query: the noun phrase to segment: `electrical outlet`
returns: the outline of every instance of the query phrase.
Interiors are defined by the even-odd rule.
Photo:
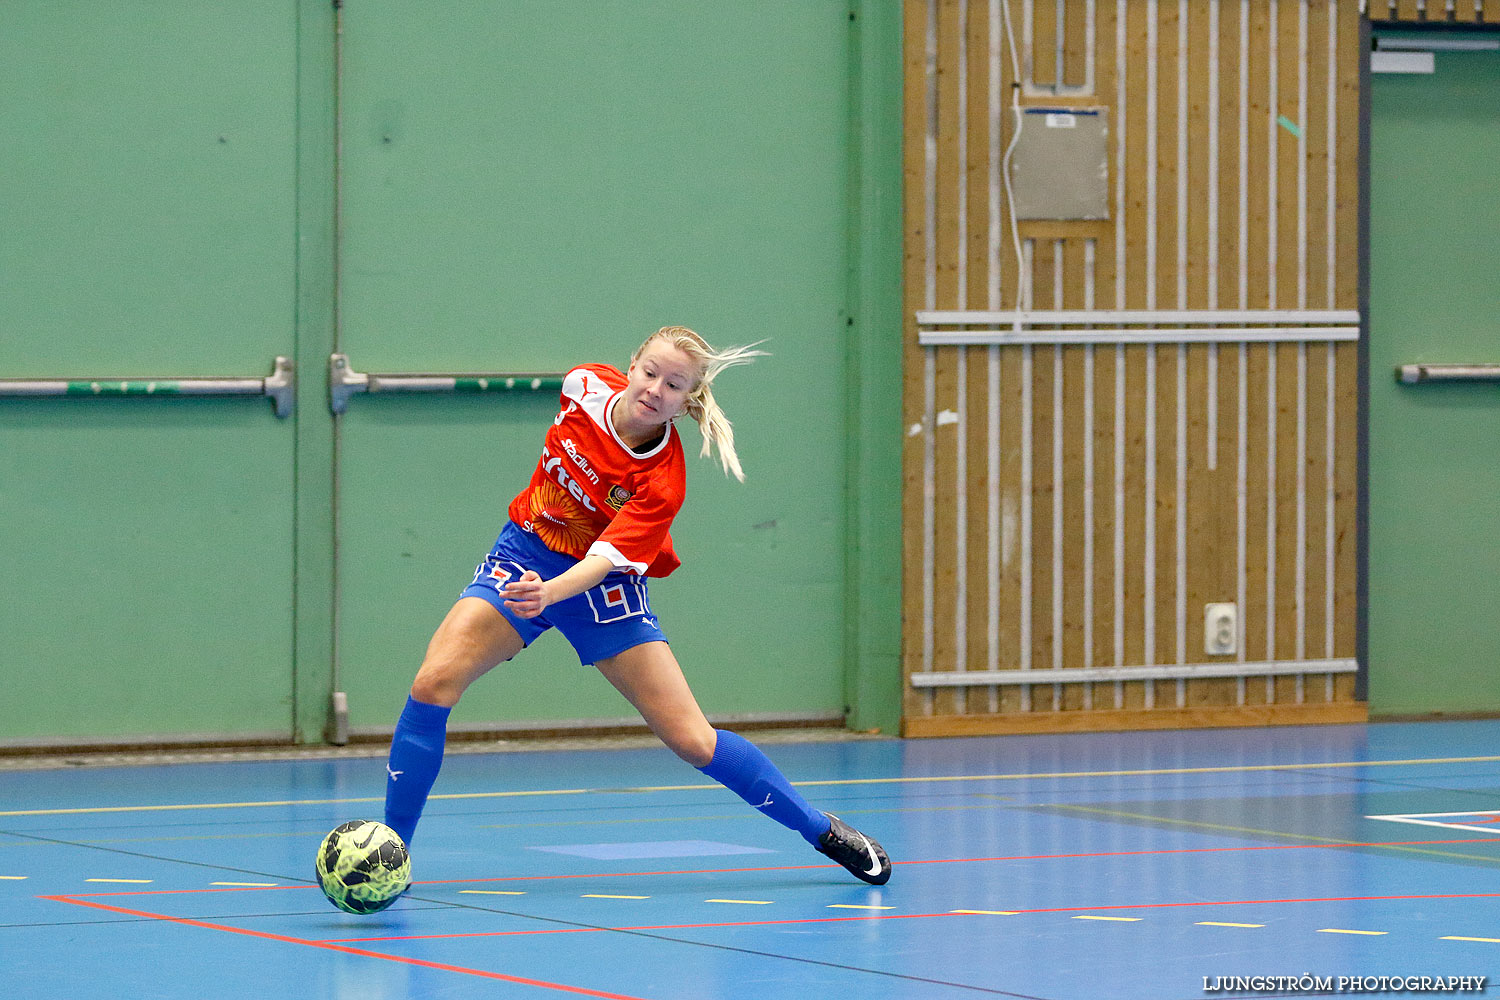
[[[1212,656],[1233,655],[1238,651],[1238,638],[1239,634],[1237,608],[1235,603],[1212,603],[1205,606],[1204,630],[1205,640],[1205,653]]]

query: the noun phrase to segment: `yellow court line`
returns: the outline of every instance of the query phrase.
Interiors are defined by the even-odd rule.
[[[1245,923],[1205,921],[1195,923],[1199,926],[1226,927],[1235,928],[1264,928],[1264,924]]]
[[[28,878],[27,876],[18,876],[0,875],[0,880],[24,880]]]
[[[149,884],[154,880],[144,879],[106,878],[87,878],[85,882],[96,883],[127,884]]]
[[[792,782],[796,787],[817,787],[1059,779],[1249,773],[1263,772],[1500,762],[1500,756],[1487,756],[1361,761],[1294,763],[1187,768],[1134,769],[1073,772],[1052,772],[817,780]],[[0,811],[0,817],[68,815],[325,805],[345,805],[384,802],[381,797],[90,807]],[[472,793],[447,793],[429,796],[429,801],[596,794],[630,794],[652,792],[697,791],[722,788],[718,783],[703,784],[604,788],[547,789]]]
[[[1500,939],[1494,938],[1473,937],[1461,936],[1443,936],[1441,940],[1484,943],[1493,943],[1500,944]]]
[[[1344,934],[1349,935],[1372,936],[1385,936],[1388,932],[1350,929],[1328,928],[1324,929],[1319,929],[1318,933]]]
[[[887,910],[894,909],[894,906],[874,905],[844,904],[828,904],[827,908],[836,908],[862,910]]]
[[[1131,918],[1107,916],[1089,915],[1076,915],[1071,919],[1118,922],[1139,922],[1143,918]]]
[[[753,905],[770,905],[773,901],[753,900],[725,899],[709,899],[704,902],[711,903],[734,904]]]
[[[640,895],[621,895],[599,894],[583,894],[581,898],[613,899],[622,900],[643,900],[651,898],[650,896]]]
[[[347,798],[168,804],[0,811],[0,817],[40,816],[142,812],[180,811],[327,805],[348,805],[384,802],[384,796]],[[549,789],[479,793],[458,793],[431,795],[428,800],[452,800],[482,798],[525,797],[585,794],[594,791],[615,791],[607,789]],[[650,791],[655,789],[621,789],[618,791]],[[722,787],[705,785],[700,787]]]
[[[958,910],[948,911],[952,914],[965,915],[1016,915],[1021,911],[1000,911],[960,909]]]

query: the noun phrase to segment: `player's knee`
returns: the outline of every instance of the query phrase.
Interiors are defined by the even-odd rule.
[[[410,695],[416,700],[423,703],[451,708],[456,704],[461,693],[454,694],[450,685],[443,684],[440,679],[419,673],[411,686]]]
[[[717,736],[712,728],[701,729],[696,727],[692,729],[662,734],[663,742],[684,761],[696,768],[706,767],[712,760]]]
[[[423,663],[414,680],[411,689],[412,697],[421,702],[450,708],[457,704],[466,687],[461,676],[450,669],[445,669],[443,664],[429,660]]]

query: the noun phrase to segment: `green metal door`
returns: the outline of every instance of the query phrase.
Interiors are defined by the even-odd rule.
[[[9,0],[0,18],[0,378],[263,376],[294,347],[296,23],[295,4],[60,4]],[[293,419],[279,419],[264,400],[165,397],[171,383],[135,383],[139,396],[108,396],[123,387],[96,379],[99,396],[0,400],[0,745],[287,738],[292,734]]]
[[[1500,708],[1500,627],[1496,623],[1500,592],[1500,381],[1428,381],[1402,385],[1392,374],[1398,365],[1500,364],[1500,282],[1496,281],[1496,249],[1500,239],[1500,190],[1494,180],[1500,156],[1500,51],[1437,51],[1434,74],[1372,75],[1371,132],[1369,419],[1369,697],[1372,713],[1493,711]]]
[[[385,0],[363,0],[344,9],[343,134],[340,349],[360,372],[559,371],[588,359],[623,365],[647,332],[682,323],[721,343],[767,340],[774,356],[725,375],[717,395],[735,425],[748,483],[727,481],[715,464],[690,458],[688,504],[673,530],[685,567],[652,587],[652,602],[707,712],[718,717],[835,718],[843,716],[844,331],[847,318],[849,15],[844,3],[547,5],[464,3],[436,13]],[[354,731],[389,729],[433,629],[499,531],[509,501],[529,477],[558,394],[356,396],[340,422],[339,683],[347,692]],[[631,708],[552,635],[473,689],[453,725],[554,726],[631,717]],[[695,456],[696,429],[684,435]]]

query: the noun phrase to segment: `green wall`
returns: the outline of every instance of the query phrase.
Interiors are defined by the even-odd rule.
[[[340,419],[328,412],[327,356],[337,348],[360,370],[556,370],[584,359],[622,364],[647,331],[683,322],[724,343],[769,338],[772,357],[726,376],[719,397],[735,423],[748,479],[743,487],[694,460],[688,505],[674,531],[687,565],[653,588],[653,601],[707,711],[723,718],[844,716],[855,726],[895,729],[898,710],[899,432],[899,11],[887,4],[747,4],[724,10],[682,0],[579,13],[570,6],[447,4],[441,17],[377,0],[331,8],[305,1],[227,9],[155,2],[69,20],[50,3],[8,4],[0,48],[0,88],[26,98],[0,121],[1,213],[22,223],[0,233],[0,376],[264,374],[277,353],[299,365],[296,414],[284,422],[251,400],[0,400],[0,551],[6,552],[3,670],[16,681],[0,716],[0,744],[323,737],[332,689],[348,691],[355,731],[388,729],[431,630],[497,532],[506,502],[528,475],[555,397],[356,397]],[[630,708],[551,638],[474,690],[454,722],[478,728],[627,717]]]
[[[1372,714],[1500,712],[1500,630],[1495,623],[1500,594],[1495,571],[1500,558],[1500,388],[1495,383],[1402,385],[1392,376],[1396,366],[1414,363],[1500,363],[1500,287],[1494,279],[1500,199],[1492,179],[1500,156],[1500,52],[1438,52],[1432,75],[1373,75],[1370,100],[1369,509],[1368,632],[1369,701]]]

